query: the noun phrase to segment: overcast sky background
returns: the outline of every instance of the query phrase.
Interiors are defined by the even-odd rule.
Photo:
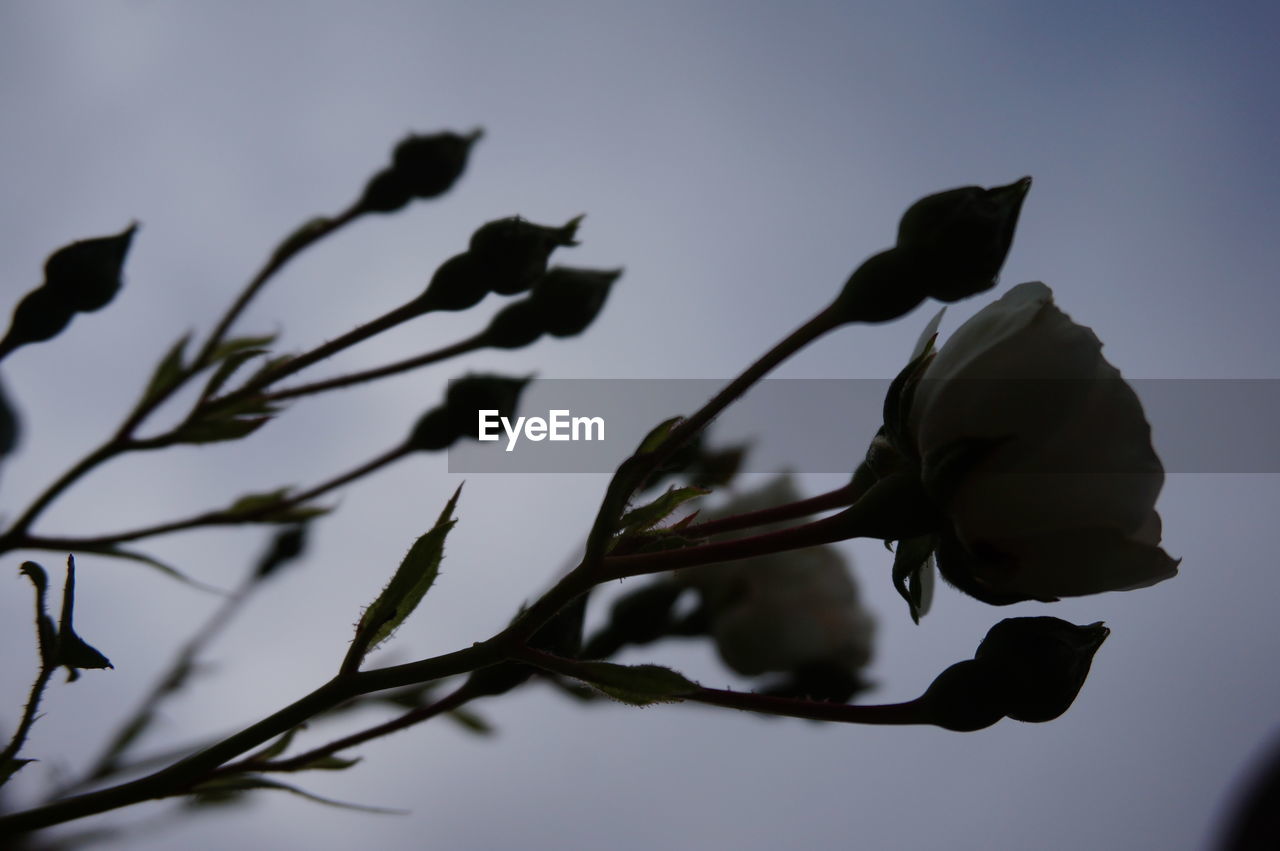
[[[476,367],[562,378],[727,378],[827,302],[858,262],[891,243],[899,214],[917,197],[952,186],[1036,178],[997,294],[1021,280],[1045,280],[1068,315],[1098,332],[1110,360],[1129,378],[1276,378],[1274,247],[1277,216],[1275,11],[1263,3],[297,3],[137,3],[7,3],[0,7],[1,275],[7,304],[38,283],[44,257],[59,245],[140,222],[121,297],[102,313],[79,317],[56,343],[25,348],[4,363],[3,378],[26,426],[22,453],[3,468],[3,509],[9,516],[120,421],[159,355],[187,328],[205,329],[280,237],[310,216],[343,208],[406,132],[485,127],[468,172],[450,195],[391,217],[367,217],[290,265],[251,308],[239,331],[284,330],[283,346],[304,349],[409,299],[481,222],[515,213],[552,224],[586,211],[581,247],[557,255],[566,264],[627,267],[600,320],[581,338],[475,357],[296,406],[251,442],[114,461],[75,489],[36,527],[44,533],[107,532],[223,504],[239,493],[322,480],[390,446],[441,393],[444,380]],[[1280,482],[1275,475],[1170,474],[1160,503],[1168,551],[1184,559],[1180,577],[1148,590],[996,610],[944,588],[918,628],[890,587],[890,556],[877,544],[845,546],[880,625],[871,702],[911,699],[1005,616],[1047,614],[1113,628],[1075,707],[1050,725],[1004,722],[979,733],[827,726],[693,707],[578,706],[540,685],[477,707],[501,732],[483,741],[442,720],[356,750],[365,760],[349,772],[296,778],[306,788],[343,799],[414,810],[406,817],[355,814],[267,793],[247,807],[165,823],[173,804],[153,804],[79,823],[144,828],[103,848],[344,847],[765,849],[839,844],[912,848],[1197,848],[1209,843],[1239,778],[1277,727],[1275,518]],[[458,483],[441,457],[422,456],[341,494],[341,511],[317,526],[312,559],[264,589],[210,654],[217,671],[170,705],[145,749],[243,727],[327,680],[343,654],[355,619]],[[604,476],[469,476],[440,583],[378,661],[407,661],[483,640],[562,569],[587,530]],[[215,600],[138,566],[83,556],[77,626],[117,667],[50,690],[15,795],[32,801],[56,771],[75,772]],[[787,362],[780,377],[889,378],[899,369],[933,306],[886,326],[844,330]],[[28,589],[15,553],[0,574],[0,720],[12,725],[34,672]],[[208,583],[232,587],[263,543],[261,529],[173,535],[147,547]],[[487,323],[492,301],[463,316],[424,318],[314,369],[317,377],[384,362],[453,341]],[[707,648],[658,648],[623,659],[672,663],[711,686],[732,682]],[[781,447],[806,436],[803,423],[757,439]],[[952,308],[943,335],[989,299]],[[840,484],[839,476],[805,476],[809,494]]]

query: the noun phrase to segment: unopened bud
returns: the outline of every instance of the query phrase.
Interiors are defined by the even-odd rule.
[[[120,233],[112,236],[77,241],[54,252],[47,260],[45,266],[45,286],[65,297],[76,312],[90,312],[98,310],[111,302],[121,287],[123,265],[137,226],[135,222]]]
[[[387,213],[396,211],[404,207],[412,197],[406,182],[398,171],[388,168],[376,173],[368,182],[356,207],[362,211]]]
[[[534,287],[530,299],[541,315],[544,329],[554,337],[576,336],[588,327],[601,310],[611,287],[623,270],[593,270],[562,267],[557,266],[548,271]]]
[[[416,423],[407,442],[407,446],[413,451],[440,451],[448,448],[457,437],[451,425],[449,414],[445,407],[441,406],[427,411]]]
[[[393,169],[402,179],[409,194],[418,198],[431,198],[444,193],[455,183],[465,169],[471,145],[483,135],[483,130],[478,129],[464,136],[449,131],[430,135],[411,135],[400,142],[393,151]]]
[[[545,333],[545,329],[540,311],[532,304],[531,299],[522,299],[506,307],[494,316],[484,334],[484,340],[487,345],[498,348],[514,349],[523,347],[535,341]]]
[[[471,308],[489,294],[484,277],[470,253],[463,253],[446,260],[436,271],[419,301],[426,310],[457,311]]]
[[[577,245],[575,238],[582,216],[576,217],[560,227],[537,225],[516,216],[490,222],[479,228],[472,236],[469,250],[483,271],[489,290],[502,295],[510,295],[529,290],[546,271],[548,259],[556,247]]]
[[[884,322],[906,314],[928,296],[948,303],[991,289],[1010,249],[1023,201],[1032,182],[1029,176],[1011,184],[987,189],[976,186],[963,187],[927,196],[909,207],[900,220],[896,247],[868,258],[850,277],[835,304],[844,322]]]
[[[497,416],[510,419],[515,417],[520,395],[532,377],[516,378],[487,374],[475,374],[451,381],[446,394],[445,404],[452,432],[457,437],[467,436],[475,438],[477,434],[479,411],[498,411]]]
[[[975,659],[993,666],[1001,672],[1006,715],[1025,722],[1042,722],[1056,719],[1069,708],[1085,682],[1095,654],[1110,633],[1101,622],[1080,627],[1052,616],[1005,619],[992,628],[976,652]]]
[[[947,303],[991,289],[1010,249],[1022,205],[1031,184],[1031,177],[1025,177],[1011,184],[987,189],[976,186],[963,187],[932,195],[918,201],[907,210],[900,221],[897,248],[907,254],[928,295]]]

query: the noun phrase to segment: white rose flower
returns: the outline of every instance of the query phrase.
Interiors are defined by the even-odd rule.
[[[940,572],[961,590],[990,603],[1041,600],[1150,586],[1176,574],[1177,563],[1160,548],[1161,525],[1154,506],[1164,479],[1164,470],[1151,445],[1150,429],[1135,393],[1101,354],[1102,345],[1091,330],[1075,323],[1054,305],[1050,288],[1039,282],[1019,284],[961,326],[937,353],[913,392],[905,430],[921,458],[924,485],[951,521],[938,550]]]
[[[844,556],[830,545],[681,570],[673,574],[676,581],[698,590],[708,614],[710,631],[723,662],[742,675],[754,676],[769,673],[789,673],[826,666],[855,677],[871,658],[875,620],[861,605],[858,590]],[[734,500],[714,516],[743,513],[799,500],[790,476],[781,476],[765,488]],[[764,526],[731,537],[762,533],[776,527]]]

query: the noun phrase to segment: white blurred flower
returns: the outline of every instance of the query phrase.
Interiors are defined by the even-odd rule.
[[[1177,562],[1160,549],[1161,525],[1154,506],[1164,479],[1164,470],[1152,447],[1149,426],[1134,391],[1101,355],[1102,344],[1089,328],[1078,325],[1054,305],[1051,290],[1039,282],[1018,285],[961,326],[938,352],[914,389],[905,430],[921,460],[924,484],[950,521],[938,550],[940,572],[960,589],[992,604],[1146,587],[1176,574]]]
[[[821,546],[727,563],[701,566],[674,572],[675,580],[699,591],[709,619],[710,631],[722,660],[737,673],[750,676],[827,668],[840,671],[853,680],[871,658],[875,619],[861,606],[858,591],[845,557],[833,546]],[[784,474],[762,489],[735,499],[714,516],[727,516],[800,500],[790,477]],[[744,534],[759,534],[777,527],[761,527]]]

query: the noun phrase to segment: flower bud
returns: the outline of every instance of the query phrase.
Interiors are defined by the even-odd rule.
[[[450,381],[445,400],[451,430],[455,437],[469,436],[475,439],[478,426],[478,412],[482,410],[496,410],[499,417],[514,418],[520,395],[532,377],[516,378],[487,374],[474,374]]]
[[[541,316],[543,326],[547,332],[556,337],[567,337],[577,335],[586,329],[599,313],[613,284],[621,274],[621,270],[594,270],[570,268],[557,266],[548,271],[534,286],[530,300]]]
[[[992,288],[1009,250],[1022,204],[1032,181],[1028,176],[1012,184],[986,189],[974,185],[931,195],[916,202],[901,216],[896,247],[872,256],[852,273],[835,304],[844,322],[884,322],[904,315],[929,296],[949,303]]]
[[[972,659],[955,664],[939,675],[919,700],[931,722],[950,730],[967,731],[985,728],[1005,716],[1025,722],[1045,722],[1061,716],[1073,702],[1088,675],[1093,656],[1110,632],[1100,622],[1082,627],[1051,617],[1005,619],[991,628]]]
[[[574,237],[583,216],[576,217],[560,227],[541,226],[515,216],[489,222],[475,231],[470,241],[469,250],[485,276],[489,290],[502,295],[511,295],[528,290],[546,273],[548,259],[556,247],[578,245]]]
[[[928,295],[946,302],[951,302],[992,288],[1011,246],[1021,207],[1031,184],[1031,177],[1025,177],[1011,184],[987,189],[977,186],[964,187],[935,194],[918,201],[907,210],[900,222],[896,247],[909,258],[911,268]]]
[[[484,334],[485,343],[491,347],[511,349],[520,348],[533,342],[545,333],[541,312],[532,303],[530,299],[522,299],[506,307],[494,316]]]
[[[51,254],[45,265],[45,286],[65,297],[76,312],[90,312],[98,310],[111,302],[121,287],[123,264],[137,226],[135,222],[118,235],[76,241]]]
[[[440,451],[448,448],[457,437],[452,428],[448,412],[442,405],[430,410],[420,417],[411,432],[407,445],[412,451]]]
[[[1005,715],[1026,722],[1044,722],[1057,718],[1069,708],[1085,682],[1094,655],[1108,636],[1110,631],[1100,622],[1081,627],[1050,616],[1005,619],[992,628],[975,653],[975,659],[1000,671]]]
[[[368,181],[361,197],[356,206],[361,211],[387,213],[397,211],[405,206],[412,197],[408,187],[400,174],[391,167],[377,173]]]
[[[27,294],[16,306],[8,333],[0,344],[0,351],[7,352],[27,343],[46,341],[57,335],[68,325],[76,311],[66,297],[46,286],[42,286]]]
[[[482,129],[478,129],[465,136],[450,132],[445,132],[429,135],[411,135],[398,143],[393,152],[393,169],[400,177],[409,194],[418,198],[430,198],[445,193],[463,173],[471,147],[483,134]]]
[[[483,299],[488,293],[485,279],[471,253],[461,253],[447,260],[436,270],[427,288],[419,300],[425,310],[455,311],[468,309]]]

